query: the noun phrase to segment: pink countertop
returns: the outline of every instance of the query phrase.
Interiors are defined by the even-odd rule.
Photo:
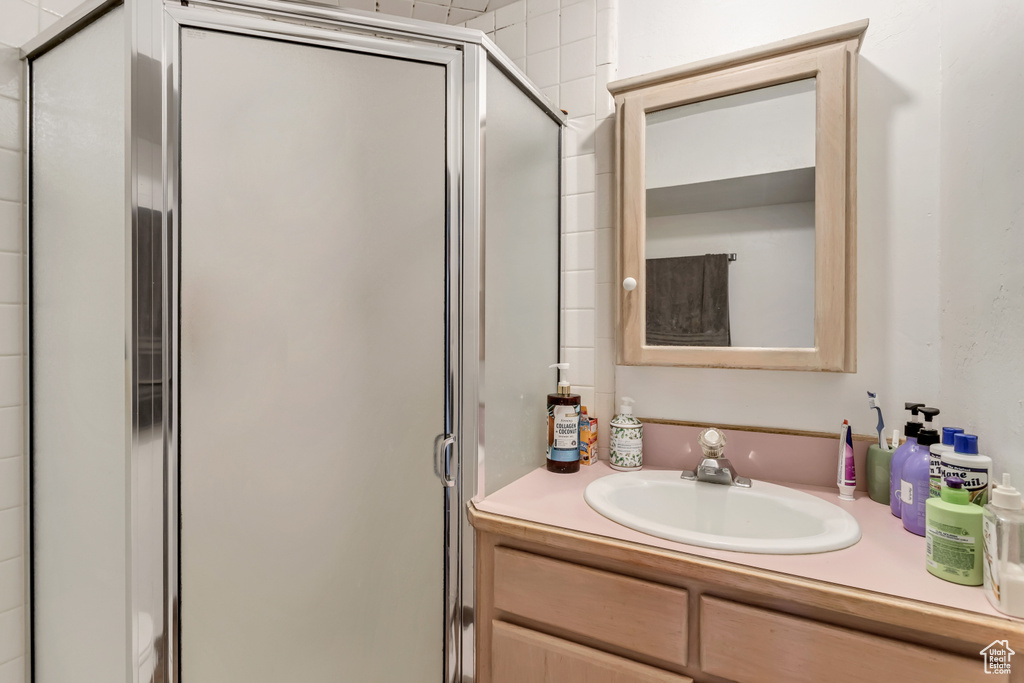
[[[559,475],[539,468],[477,503],[476,508],[486,512],[567,529],[778,572],[810,579],[1006,618],[989,604],[981,588],[961,586],[936,578],[925,570],[925,540],[904,530],[900,521],[891,514],[888,506],[875,503],[865,493],[857,492],[854,502],[839,501],[837,491],[801,485],[792,487],[841,506],[856,518],[861,527],[862,537],[858,543],[843,550],[807,555],[765,555],[717,550],[668,541],[633,530],[603,517],[584,502],[583,491],[590,482],[615,472],[604,461],[583,467],[577,475]]]

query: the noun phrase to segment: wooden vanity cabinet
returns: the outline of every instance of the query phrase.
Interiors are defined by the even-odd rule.
[[[842,683],[889,680],[910,683],[1024,683],[1024,626],[1018,621],[958,610],[513,519],[472,509],[469,516],[477,532],[477,683],[625,683],[629,682]],[[986,674],[980,651],[995,640],[1005,640],[1022,652],[1020,665],[1012,675]]]

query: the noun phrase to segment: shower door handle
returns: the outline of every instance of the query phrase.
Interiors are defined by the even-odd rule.
[[[451,434],[440,434],[435,438],[434,449],[434,456],[435,472],[441,480],[444,487],[449,488],[454,486],[456,481],[452,478],[451,467],[451,457],[452,447],[455,442],[455,436]]]

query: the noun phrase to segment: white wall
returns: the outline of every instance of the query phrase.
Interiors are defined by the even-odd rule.
[[[1024,17],[1015,2],[964,3],[917,0],[794,0],[789,2],[637,0],[622,3],[619,10],[619,76],[627,77],[747,48],[867,17],[871,20],[861,52],[859,71],[858,278],[858,373],[842,374],[671,368],[616,367],[616,391],[637,398],[637,412],[646,416],[835,431],[843,418],[850,418],[859,433],[871,433],[874,421],[867,408],[865,390],[879,391],[890,428],[903,422],[902,402],[914,399],[943,409],[942,424],[960,424],[980,431],[984,449],[995,457],[998,467],[1022,474],[1016,459],[1024,425],[1024,345],[1024,276],[1018,262],[1024,246],[1021,230],[1022,138],[1016,118],[1022,103],[1022,50],[1018,37]]]
[[[891,424],[902,424],[896,403],[908,400],[939,402],[938,204],[939,200],[938,146],[940,95],[940,21],[934,3],[923,0],[799,0],[781,5],[747,0],[678,3],[670,0],[622,3],[619,12],[620,77],[627,77],[751,47],[867,17],[872,19],[861,52],[859,79],[859,276],[858,374],[845,374],[681,368],[617,367],[616,392],[637,398],[637,413],[647,416],[835,431],[843,418],[850,418],[861,433],[871,430],[865,390],[879,391]]]
[[[941,207],[941,404],[968,429],[980,435],[980,449],[994,457],[998,467],[1009,471],[1018,487],[1024,485],[1024,276],[1024,140],[1020,113],[1024,104],[1024,43],[1019,36],[1024,25],[1024,6],[1017,0],[993,0],[983,3],[964,3],[948,0],[942,4]]]

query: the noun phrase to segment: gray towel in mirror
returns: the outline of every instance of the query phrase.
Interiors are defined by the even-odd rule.
[[[731,346],[729,314],[728,281],[728,253],[646,260],[646,344],[661,346]]]

